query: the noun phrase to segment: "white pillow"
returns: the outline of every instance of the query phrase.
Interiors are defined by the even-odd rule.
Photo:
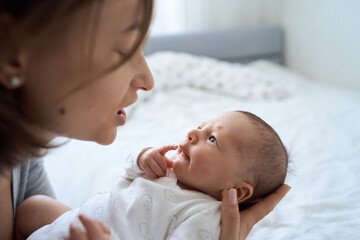
[[[148,56],[147,60],[155,80],[155,89],[160,90],[167,90],[176,89],[180,87],[189,87],[231,96],[245,100],[268,99],[282,99],[288,97],[290,94],[283,79],[278,79],[264,74],[248,66],[236,63],[231,63],[203,56],[197,56],[185,53],[173,52],[158,52]]]

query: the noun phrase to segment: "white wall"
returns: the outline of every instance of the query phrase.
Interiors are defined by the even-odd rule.
[[[214,29],[228,29],[246,26],[256,26],[261,24],[262,20],[262,0],[156,0],[155,15],[152,30],[152,34],[171,33],[175,33],[189,31],[194,31]]]
[[[173,33],[187,31],[195,31],[207,29],[232,28],[250,26],[282,25],[285,33],[285,62],[289,67],[315,80],[333,83],[338,85],[360,89],[360,32],[360,0],[157,0],[159,7],[156,11],[155,25],[152,31],[156,33]]]
[[[314,79],[329,82],[340,85],[360,89],[360,0],[284,0],[282,4],[282,19],[280,20],[285,30],[286,54],[286,64],[290,67],[303,73]]]

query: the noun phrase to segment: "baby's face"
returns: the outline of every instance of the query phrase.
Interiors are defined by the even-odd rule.
[[[220,200],[222,191],[228,189],[236,187],[239,182],[239,177],[247,174],[251,163],[243,158],[241,152],[245,151],[248,142],[253,140],[255,132],[252,125],[248,119],[243,113],[235,112],[224,112],[204,122],[196,129],[190,131],[184,139],[180,142],[173,169],[180,183],[189,188],[198,190],[208,194]]]

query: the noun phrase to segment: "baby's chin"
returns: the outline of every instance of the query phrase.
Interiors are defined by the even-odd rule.
[[[221,193],[216,195],[210,193],[203,190],[198,189],[190,185],[186,184],[179,180],[178,179],[177,184],[181,189],[187,190],[191,190],[201,192],[210,196],[218,200],[219,201],[221,201],[222,200],[221,195]]]
[[[188,190],[197,190],[192,187],[183,183],[179,180],[178,179],[177,184],[181,189]]]

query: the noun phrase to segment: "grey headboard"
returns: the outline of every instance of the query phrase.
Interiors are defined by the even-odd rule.
[[[260,28],[251,28],[228,30],[190,33],[162,35],[154,35],[150,37],[144,48],[144,54],[146,55],[158,51],[176,51],[185,52],[198,55],[202,55],[216,58],[232,62],[245,63],[260,59],[264,59],[283,64],[283,39],[281,27],[262,27]]]

